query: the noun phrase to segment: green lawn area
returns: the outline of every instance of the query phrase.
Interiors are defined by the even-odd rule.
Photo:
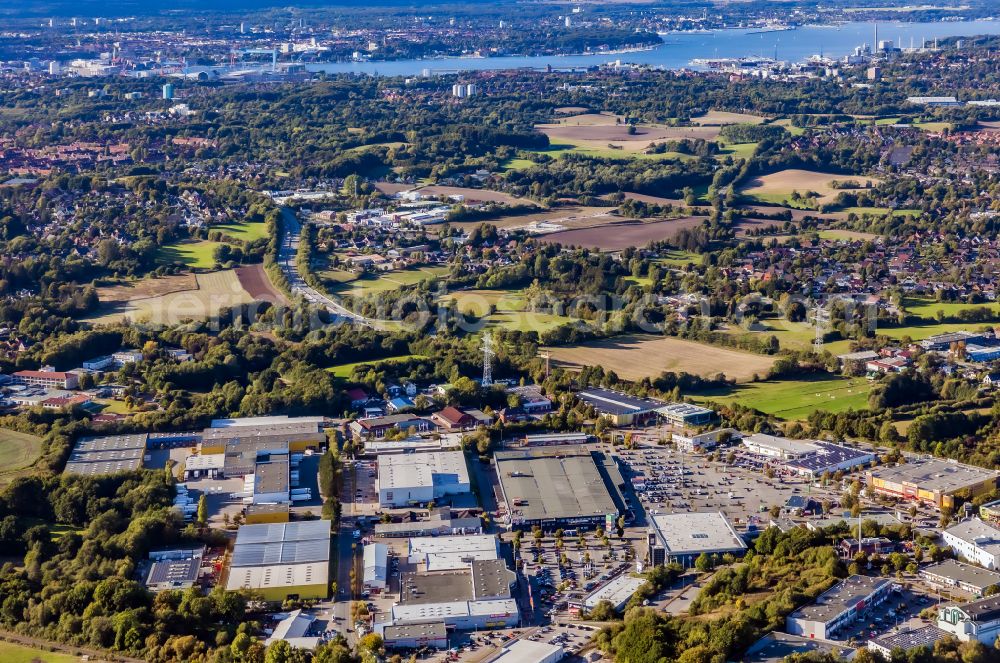
[[[747,335],[765,337],[773,334],[778,340],[780,348],[796,350],[813,350],[816,337],[816,331],[814,327],[801,323],[792,323],[783,318],[767,318],[760,321],[768,329],[760,331],[749,331],[739,327],[725,330],[722,332],[731,335]],[[827,350],[835,355],[850,352],[850,340],[841,340],[824,343],[819,349],[820,351]]]
[[[720,156],[732,155],[732,156],[745,159],[752,157],[754,151],[757,146],[757,142],[745,143],[727,143],[719,139],[720,151]]]
[[[104,408],[100,411],[105,414],[129,414],[130,412],[124,401],[112,399],[108,399],[104,400],[94,401]]]
[[[689,251],[669,249],[664,254],[654,260],[654,263],[674,268],[683,267],[690,263],[701,264],[702,259],[700,255]]]
[[[267,237],[267,224],[263,222],[255,222],[253,223],[242,223],[211,226],[209,230],[217,230],[221,231],[226,235],[238,240],[248,242]]]
[[[852,378],[823,374],[795,380],[780,380],[742,384],[728,390],[699,394],[693,397],[700,401],[735,402],[786,420],[801,420],[817,409],[834,413],[853,409],[867,409],[867,399],[872,383],[865,378]]]
[[[816,206],[809,203],[805,198],[795,201],[791,200],[791,192],[786,193],[780,192],[742,192],[741,195],[752,202],[756,202],[762,204],[783,206],[795,209],[808,210],[815,210]]]
[[[974,331],[983,327],[983,323],[932,323],[924,325],[911,325],[895,328],[883,327],[877,328],[877,334],[887,336],[894,339],[900,339],[908,335],[911,340],[918,341],[937,335],[965,330]]]
[[[327,270],[320,273],[321,277],[327,280],[326,289],[333,294],[349,294],[362,297],[366,295],[390,291],[404,286],[413,285],[423,281],[433,281],[448,274],[448,267],[442,266],[433,267],[416,267],[403,270],[396,270],[385,272],[366,272],[361,275],[339,270]]]
[[[214,250],[220,243],[204,240],[202,241],[186,241],[160,247],[157,253],[157,261],[161,263],[172,264],[178,263],[194,269],[212,269],[215,265]]]
[[[901,119],[897,116],[887,117],[879,118],[875,120],[875,125],[881,126],[897,124]]]
[[[42,439],[36,436],[8,429],[0,429],[0,474],[7,472],[19,470],[29,466],[37,459],[41,452],[42,446]]]
[[[325,368],[326,371],[332,373],[335,377],[343,379],[349,379],[354,369],[359,366],[363,365],[378,366],[388,364],[398,363],[416,358],[424,358],[423,355],[410,354],[371,360],[351,363]]]
[[[505,171],[517,170],[516,171],[532,168],[537,165],[537,164],[529,159],[521,158],[512,158],[506,160],[501,164],[501,168]]]
[[[490,306],[495,307],[495,312],[489,315],[484,324],[484,329],[499,328],[521,331],[534,331],[541,333],[571,321],[570,317],[526,310],[526,302],[523,295],[523,290],[477,289],[459,291],[445,295],[443,299],[457,301],[458,310],[465,314],[481,318],[487,314]]]
[[[13,643],[0,641],[0,660],[4,663],[79,663],[80,657],[62,653],[50,652]]]
[[[939,302],[931,299],[913,298],[906,298],[903,305],[909,313],[925,318],[935,319],[939,311],[946,316],[956,315],[960,310],[975,309],[988,309],[1000,316],[1000,303],[971,304],[955,302]]]
[[[952,129],[954,125],[950,122],[946,122],[938,121],[936,122],[920,122],[914,123],[914,126],[929,132],[939,133],[947,129]]]

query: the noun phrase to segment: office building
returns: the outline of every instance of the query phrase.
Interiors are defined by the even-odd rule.
[[[414,415],[404,414],[395,414],[385,416],[362,419],[351,422],[349,428],[354,438],[363,440],[374,439],[383,439],[388,433],[397,431],[412,435],[430,431],[434,426],[431,421]]]
[[[881,604],[889,595],[893,583],[889,579],[854,575],[840,582],[819,596],[813,604],[803,607],[786,616],[786,631],[791,634],[812,638],[833,639],[841,629],[866,614],[868,610]]]
[[[974,518],[957,523],[945,530],[942,535],[945,544],[952,548],[957,556],[988,569],[1000,569],[1000,529],[993,524]]]
[[[594,408],[598,415],[606,418],[617,426],[642,425],[656,419],[657,410],[664,407],[667,403],[660,401],[635,397],[621,392],[600,388],[592,388],[576,393],[579,400]]]
[[[165,100],[173,100],[175,91],[173,83],[167,83],[162,86],[162,98]]]
[[[877,468],[866,473],[868,489],[878,494],[918,501],[941,508],[954,509],[959,499],[970,499],[980,495],[992,493],[996,488],[1000,472],[958,463],[954,461],[934,458],[914,461],[890,467]]]
[[[447,630],[443,622],[426,623],[395,626],[385,626],[383,630],[383,642],[386,648],[392,650],[403,650],[420,649],[425,647],[433,649],[446,649],[448,645],[448,637]]]
[[[667,421],[676,425],[687,426],[701,425],[710,423],[714,419],[715,415],[713,410],[693,404],[685,403],[670,403],[657,409],[656,412]]]
[[[675,562],[690,568],[701,554],[720,556],[727,553],[742,557],[747,548],[745,541],[721,512],[709,512],[705,513],[681,513],[652,515],[648,538],[650,563],[660,565]]]
[[[471,491],[469,473],[463,451],[443,451],[437,452],[380,456],[376,486],[380,505],[384,507],[401,507],[432,502],[450,496],[467,494]]]
[[[12,383],[69,390],[77,389],[79,385],[79,379],[77,373],[48,370],[35,371],[33,370],[23,370],[12,373]]]
[[[1000,635],[1000,596],[993,596],[963,604],[940,606],[936,626],[961,641],[966,642],[977,640],[988,647],[992,647]]]

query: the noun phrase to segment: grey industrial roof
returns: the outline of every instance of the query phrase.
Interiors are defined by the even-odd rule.
[[[786,465],[807,470],[816,473],[850,461],[855,463],[866,462],[868,458],[874,458],[874,454],[869,451],[821,441],[811,442],[817,448],[816,452],[807,454],[786,462]]]
[[[870,643],[891,651],[898,648],[907,651],[920,647],[933,646],[937,641],[949,636],[948,632],[933,625],[928,625],[914,630],[882,635],[871,639]]]
[[[598,388],[591,388],[578,393],[576,397],[603,413],[612,415],[641,414],[651,412],[667,404],[665,402],[634,397],[620,392]]]
[[[135,435],[122,435],[82,438],[76,442],[65,467],[65,473],[94,476],[136,470],[141,467],[146,448],[147,434],[137,434]]]
[[[412,604],[443,603],[472,600],[474,596],[470,568],[426,573],[403,573],[400,582],[401,591],[399,603],[403,605]]]
[[[992,596],[956,606],[967,614],[974,621],[991,621],[1000,618],[1000,596]]]
[[[930,460],[915,461],[891,467],[885,467],[872,470],[872,476],[891,482],[915,484],[926,490],[947,493],[956,491],[969,486],[978,484],[991,479],[995,480],[1000,476],[1000,472],[940,459],[928,459]]]
[[[288,455],[271,455],[270,461],[256,464],[254,490],[255,494],[264,494],[284,492],[289,491],[289,468]]]
[[[499,452],[495,454],[497,472],[512,514],[516,512],[525,520],[561,519],[618,513],[618,508],[592,454],[584,448],[568,446],[559,448],[525,449]],[[526,504],[516,505],[514,500],[524,500]]]
[[[127,434],[125,435],[117,435],[98,437],[89,437],[80,439],[74,446],[74,452],[78,452],[82,453],[86,452],[107,451],[131,449],[145,449],[147,441],[147,434]]]
[[[788,656],[797,653],[817,652],[826,653],[834,653],[844,660],[850,660],[856,653],[855,649],[830,641],[810,638],[779,632],[771,632],[752,645],[742,659],[746,663],[783,663]]]
[[[508,569],[505,560],[499,559],[495,560],[474,560],[471,564],[473,595],[476,600],[503,597],[509,596],[510,587],[516,580],[516,575]]]
[[[330,520],[310,520],[285,523],[276,523],[243,525],[237,532],[236,545],[255,543],[291,541],[303,541],[317,539],[330,539]]]
[[[146,585],[153,588],[167,583],[176,587],[189,587],[197,580],[200,568],[201,558],[158,561],[153,563],[147,578]]]
[[[1000,583],[1000,574],[986,569],[957,561],[952,558],[939,563],[931,565],[921,569],[920,573],[941,578],[976,587],[981,591],[989,587]]]
[[[330,541],[328,536],[326,539],[264,543],[245,543],[237,545],[234,549],[231,563],[232,567],[256,566],[260,565],[295,564],[325,561],[329,559],[330,549]]]
[[[818,597],[814,603],[800,608],[791,614],[790,618],[826,623],[853,608],[862,600],[873,594],[879,588],[891,582],[888,579],[854,575],[838,583]]]
[[[738,552],[746,549],[746,543],[721,512],[706,512],[702,513],[681,513],[653,515],[652,524],[662,544],[670,555],[690,555],[704,553]]]
[[[384,627],[384,640],[389,641],[402,639],[419,638],[447,638],[447,632],[445,622],[429,622],[431,623],[408,624]]]

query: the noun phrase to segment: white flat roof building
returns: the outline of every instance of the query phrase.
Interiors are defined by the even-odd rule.
[[[364,568],[363,583],[365,587],[371,589],[384,590],[387,584],[388,572],[388,545],[380,543],[364,545],[363,556]]]
[[[284,415],[250,417],[212,420],[210,428],[225,428],[259,426],[271,426],[281,424],[314,424],[318,427],[324,423],[324,417],[315,416],[291,417]]]
[[[491,535],[466,535],[462,536],[416,537],[409,539],[408,557],[411,564],[425,564],[425,571],[437,571],[466,568],[470,560],[492,560],[501,559],[497,537]]]
[[[743,438],[743,445],[751,452],[759,455],[786,460],[794,458],[817,451],[817,447],[807,442],[760,433],[756,433]]]
[[[468,600],[437,603],[413,604],[397,604],[391,608],[392,625],[398,625],[440,622],[459,630],[502,628],[515,626],[520,619],[516,599],[494,599],[492,600]]]
[[[555,663],[565,657],[565,651],[561,646],[523,639],[519,639],[508,645],[504,646],[499,656],[492,659],[491,663]]]
[[[468,469],[463,452],[458,450],[384,456],[380,457],[376,485],[380,506],[399,507],[430,502],[448,496],[470,493],[471,487]]]
[[[987,569],[1000,569],[1000,529],[990,523],[977,518],[973,518],[958,523],[947,529],[942,533],[943,540],[960,557],[977,564]]]
[[[637,577],[624,573],[598,588],[584,599],[584,605],[589,611],[602,601],[609,601],[613,607],[615,611],[620,611],[628,602],[639,588],[647,582],[645,578]]]
[[[740,556],[746,551],[747,546],[743,539],[721,512],[709,512],[705,513],[681,513],[654,515],[648,537],[651,562],[658,565],[676,561],[685,566],[691,566],[702,553],[710,555],[729,553]]]

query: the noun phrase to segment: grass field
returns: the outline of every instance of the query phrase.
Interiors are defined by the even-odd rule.
[[[46,651],[13,643],[0,641],[0,660],[4,663],[77,663],[83,659],[74,655]]]
[[[410,359],[419,358],[423,358],[423,355],[409,354],[373,360],[350,363],[326,368],[325,370],[338,378],[345,379],[349,379],[356,366],[367,365],[376,367],[387,364],[399,363]]]
[[[802,420],[816,409],[835,413],[853,409],[866,409],[871,383],[865,378],[848,378],[830,375],[822,375],[795,380],[778,380],[738,385],[730,390],[698,394],[693,399],[701,401],[734,402],[786,420]]]
[[[702,259],[700,255],[689,251],[670,249],[665,251],[660,252],[664,254],[654,260],[655,263],[672,268],[683,267],[689,264],[701,264]]]
[[[253,223],[244,223],[219,225],[210,227],[209,230],[217,230],[221,231],[226,235],[238,240],[249,242],[266,237],[267,235],[267,224],[263,222],[257,222]]]
[[[864,241],[877,239],[878,235],[870,233],[839,229],[827,229],[819,231],[818,236],[822,239],[853,241]]]
[[[220,309],[250,302],[254,299],[242,286],[234,269],[196,274],[194,287],[170,292],[160,295],[144,296],[144,290],[137,286],[131,293],[120,285],[108,291],[99,288],[99,297],[102,303],[97,313],[83,319],[95,324],[116,323],[128,319],[134,322],[147,322],[158,325],[172,325],[187,319],[204,319],[217,314]]]
[[[3,475],[27,468],[35,462],[41,453],[42,447],[42,439],[36,436],[8,429],[0,429],[0,484],[5,483]]]
[[[722,333],[738,336],[743,335],[762,337],[773,335],[778,339],[779,347],[783,349],[802,350],[813,350],[816,336],[816,331],[814,327],[803,323],[792,323],[783,318],[767,318],[759,321],[766,329],[759,331],[750,331],[740,327],[735,327],[723,330]],[[825,343],[821,346],[820,350],[828,350],[833,354],[842,354],[850,351],[850,341],[844,340]]]
[[[512,158],[506,160],[501,164],[501,168],[505,171],[516,170],[524,170],[536,166],[535,162],[524,158]]]
[[[700,116],[691,118],[692,124],[703,126],[721,126],[733,124],[762,124],[767,118],[760,116],[749,114],[730,112],[725,111],[711,110]]]
[[[867,207],[847,207],[840,211],[846,214],[853,213],[859,216],[865,215],[884,216],[891,212],[895,217],[913,216],[921,214],[921,210],[913,209],[905,209],[891,210],[887,208]]]
[[[981,323],[931,323],[923,325],[911,325],[893,328],[881,327],[877,328],[877,334],[884,335],[894,339],[900,339],[907,336],[914,341],[922,340],[936,335],[966,330],[973,331],[980,329],[985,325]]]
[[[413,285],[423,281],[433,281],[444,276],[448,273],[448,268],[443,266],[435,267],[421,267],[377,273],[366,272],[360,277],[349,272],[338,270],[328,270],[321,273],[321,277],[327,279],[327,291],[340,295],[347,294],[358,297],[394,290],[404,286]],[[350,276],[356,277],[351,280]]]
[[[939,302],[931,299],[911,298],[905,298],[904,306],[908,313],[925,318],[935,319],[939,312],[946,316],[952,316],[963,310],[972,309],[989,309],[996,315],[1000,315],[1000,304],[996,303],[976,304],[971,304],[955,302]]]
[[[160,247],[156,258],[158,262],[166,264],[180,264],[193,269],[210,269],[215,266],[214,251],[219,243],[204,240],[200,241],[186,241]]]
[[[616,372],[620,377],[631,380],[657,376],[664,372],[683,372],[710,377],[720,373],[738,380],[749,380],[754,373],[765,374],[775,360],[771,357],[747,353],[732,349],[713,346],[675,338],[635,334],[594,341],[575,346],[549,348],[553,361],[570,367],[593,366],[599,365]]]
[[[740,158],[749,159],[753,154],[758,144],[757,142],[745,143],[727,143],[724,141],[718,141],[720,146],[720,150],[719,154],[720,158],[729,155]]]
[[[475,331],[481,321],[484,329],[499,328],[521,331],[533,331],[541,333],[572,321],[570,317],[548,313],[529,311],[522,290],[472,289],[447,294],[442,297],[442,301],[455,301],[460,312],[475,319],[474,324],[469,331]],[[494,312],[488,313],[492,305]]]

